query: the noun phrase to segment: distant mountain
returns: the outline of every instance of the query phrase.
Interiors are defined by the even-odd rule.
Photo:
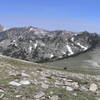
[[[41,29],[36,27],[31,26],[29,27],[18,27],[9,29],[5,31],[2,31],[0,33],[0,50],[1,54],[8,56],[14,57],[17,58],[31,61],[35,62],[39,62],[52,61],[65,58],[71,56],[73,56],[86,51],[94,47],[99,41],[99,36],[95,33],[90,33],[86,31],[85,32],[81,32],[77,33],[73,32],[59,30],[53,31],[49,31]],[[2,28],[0,29],[2,30]]]
[[[2,31],[6,31],[8,28],[4,26],[0,25],[0,33]]]

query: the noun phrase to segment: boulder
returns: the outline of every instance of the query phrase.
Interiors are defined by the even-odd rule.
[[[98,88],[96,84],[94,83],[93,82],[90,86],[89,90],[92,92],[96,92]]]
[[[69,91],[73,91],[74,89],[72,87],[66,86],[66,90]]]

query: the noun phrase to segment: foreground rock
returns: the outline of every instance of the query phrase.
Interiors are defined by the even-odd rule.
[[[68,91],[72,91],[75,90],[71,87],[67,86],[66,89]]]
[[[96,84],[94,83],[93,82],[90,86],[89,90],[92,92],[96,92],[96,91],[98,88]]]
[[[28,85],[30,84],[30,81],[26,80],[22,80],[19,82],[13,81],[9,82],[9,85],[15,86]]]
[[[34,98],[39,99],[45,96],[45,93],[44,92],[41,92],[37,93],[34,97]]]

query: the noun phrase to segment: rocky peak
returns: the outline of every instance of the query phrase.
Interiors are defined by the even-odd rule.
[[[86,32],[80,32],[78,33],[58,30],[54,31],[46,31],[46,30],[31,26],[27,27],[22,27],[12,28],[8,30],[0,32],[0,47],[3,55],[5,55],[17,58],[28,60],[36,62],[53,61],[53,60],[62,59],[66,57],[72,56],[86,51],[93,47],[97,42],[98,40],[98,35],[94,33],[90,33],[85,31]]]

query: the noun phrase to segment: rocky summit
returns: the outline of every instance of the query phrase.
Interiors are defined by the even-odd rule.
[[[84,52],[94,47],[99,40],[99,36],[95,33],[90,33],[86,31],[77,33],[75,32],[65,31],[59,30],[53,31],[49,31],[35,27],[31,26],[29,27],[19,27],[11,28],[7,30],[3,31],[0,32],[0,52],[3,56],[4,55],[8,56],[25,60],[36,62],[41,62],[52,61],[65,58],[76,55],[80,53]]]

